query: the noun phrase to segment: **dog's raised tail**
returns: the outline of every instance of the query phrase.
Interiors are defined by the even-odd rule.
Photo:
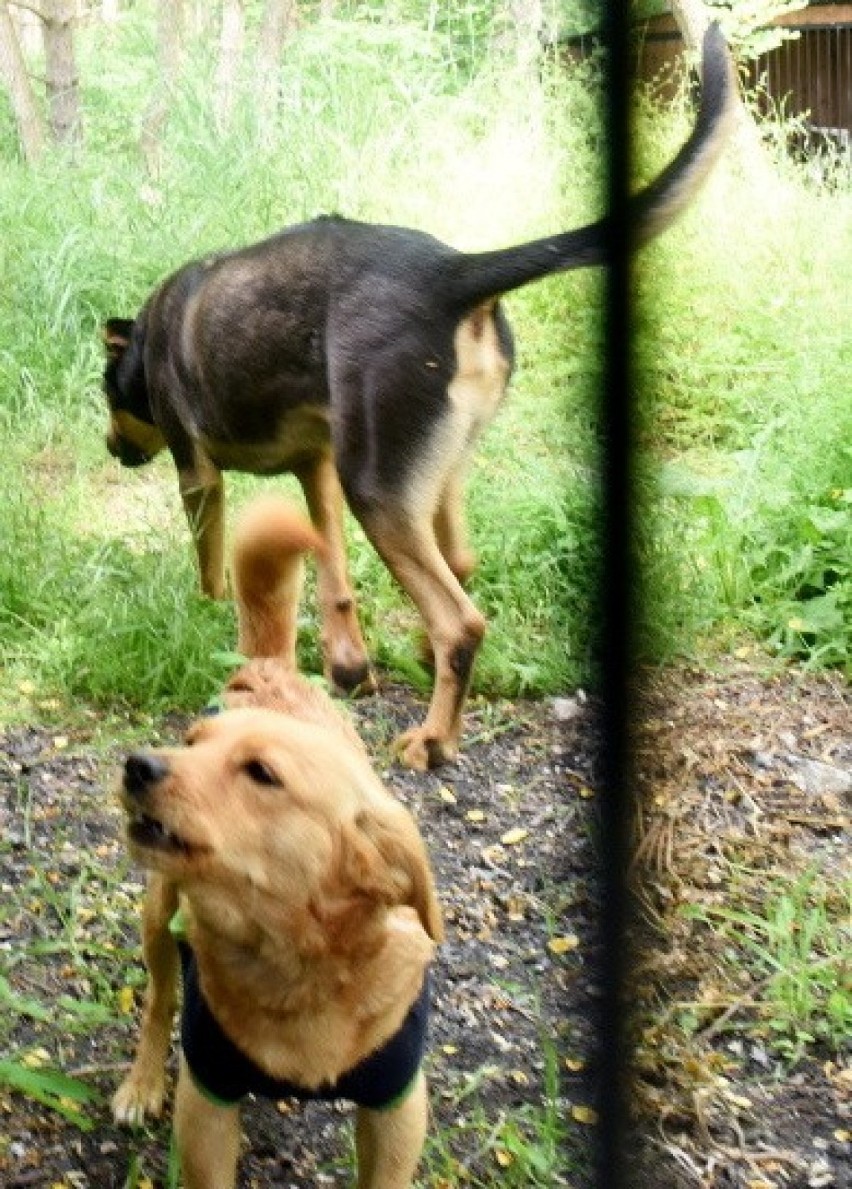
[[[298,607],[303,575],[303,555],[307,552],[319,553],[324,547],[321,538],[306,518],[287,501],[272,495],[255,499],[243,512],[235,533],[233,569],[238,623],[238,651],[249,659],[275,657],[295,672]]]
[[[732,128],[737,94],[735,71],[725,39],[718,25],[712,24],[703,40],[701,102],[693,131],[673,160],[652,183],[632,198],[628,217],[634,248],[639,248],[669,227],[694,198],[720,156]],[[459,310],[467,310],[542,277],[559,272],[607,264],[610,255],[613,229],[609,215],[576,229],[513,247],[489,252],[459,254],[453,279],[453,297]]]

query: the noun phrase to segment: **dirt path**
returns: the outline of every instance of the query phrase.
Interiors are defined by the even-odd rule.
[[[634,967],[634,1043],[638,1070],[637,1099],[643,1141],[642,1186],[740,1186],[751,1189],[852,1187],[852,867],[849,860],[852,837],[852,698],[844,681],[789,672],[763,678],[744,665],[731,665],[717,676],[686,672],[660,674],[646,684],[637,743],[638,797],[636,886],[639,894],[639,946]],[[785,1016],[784,1004],[794,1004],[796,1012]]]
[[[679,909],[693,894],[726,897],[733,861],[750,870],[760,841],[763,879],[793,855],[815,861],[840,891],[848,800],[805,805],[789,755],[809,756],[843,772],[852,769],[848,700],[830,681],[763,681],[745,671],[716,678],[674,673],[650,686],[639,750],[642,796],[636,819],[641,848],[641,951],[636,955],[637,1183],[643,1186],[849,1187],[851,1061],[823,1045],[789,1070],[766,1043],[756,1046],[749,971],[736,991],[718,984],[723,966],[697,921],[686,922]],[[406,774],[389,762],[389,740],[422,712],[416,700],[392,687],[355,707],[360,728],[389,783],[416,813],[432,852],[447,916],[448,938],[438,962],[429,1071],[436,1118],[423,1185],[588,1186],[592,1144],[597,986],[596,734],[593,711],[582,698],[537,703],[472,703],[463,758],[435,775]],[[0,735],[1,1051],[36,1076],[62,1069],[90,1087],[93,1100],[79,1104],[56,1086],[48,1104],[0,1082],[0,1183],[11,1188],[31,1186],[107,1189],[166,1185],[169,1132],[164,1124],[133,1134],[112,1125],[107,1102],[129,1054],[142,975],[138,962],[139,872],[128,864],[109,787],[121,749],[96,749],[85,735],[34,725]],[[348,1183],[349,1108],[259,1104],[246,1111],[242,1186],[342,1186]],[[691,1030],[683,1028],[684,1003],[700,1002],[710,983],[726,1007],[708,1007]],[[161,737],[174,739],[182,723],[163,723]],[[744,879],[735,894],[750,896],[754,886]]]

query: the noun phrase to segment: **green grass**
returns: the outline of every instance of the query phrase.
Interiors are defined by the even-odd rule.
[[[151,15],[143,5],[110,32],[93,23],[79,40],[87,140],[74,166],[56,154],[31,171],[14,161],[7,134],[0,200],[7,232],[0,248],[0,428],[8,445],[0,485],[0,534],[8,545],[0,562],[0,661],[7,679],[0,717],[20,712],[19,687],[78,706],[123,706],[146,715],[207,700],[223,676],[216,657],[233,645],[233,613],[199,598],[173,470],[165,457],[143,473],[124,472],[105,455],[99,327],[107,316],[133,314],[161,276],[195,254],[247,242],[323,209],[420,226],[463,248],[494,247],[583,220],[598,210],[599,165],[588,138],[595,105],[586,79],[546,72],[539,86],[525,89],[482,56],[478,27],[445,21],[430,34],[411,22],[341,21],[322,31],[308,23],[290,49],[275,123],[260,128],[246,78],[228,131],[216,131],[209,111],[210,54],[197,46],[172,107],[160,174],[148,178],[138,148],[140,119],[156,76]],[[488,434],[473,463],[470,490],[471,534],[482,564],[471,590],[491,622],[475,681],[480,692],[544,694],[591,679],[596,629],[589,608],[596,556],[594,399],[600,278],[570,277],[514,297],[507,303],[518,333],[520,364],[506,410]],[[429,680],[415,663],[417,618],[353,523],[352,565],[370,649],[391,672],[426,688]],[[318,667],[316,615],[309,597],[303,634],[305,665]],[[242,476],[227,482],[233,508],[259,486]]]
[[[792,884],[773,882],[765,887],[762,903],[745,908],[735,906],[739,898],[732,894],[729,905],[700,904],[687,906],[688,917],[705,923],[713,932],[727,976],[742,985],[745,976],[747,988],[731,1013],[730,1028],[741,1033],[744,1027],[749,1034],[793,1062],[814,1045],[833,1054],[847,1049],[852,1028],[852,983],[849,958],[852,941],[852,885],[835,885],[813,870],[800,875]]]
[[[63,1044],[114,1027],[122,1015],[113,978],[119,962],[123,965],[129,984],[138,987],[145,978],[137,964],[138,944],[134,938],[128,945],[126,925],[127,915],[135,915],[138,893],[132,897],[124,883],[127,868],[107,869],[97,855],[79,865],[68,860],[77,850],[63,846],[50,870],[31,865],[16,882],[15,894],[5,910],[13,921],[25,910],[33,922],[27,941],[4,953],[0,971],[0,1039],[5,1057],[0,1063],[0,1085],[41,1104],[84,1132],[94,1129],[104,1101],[88,1077],[69,1074],[63,1066]],[[51,986],[24,978],[15,980],[33,990],[15,991],[7,976],[39,968]],[[23,842],[30,845],[28,824]]]
[[[36,695],[115,709],[119,705],[149,713],[170,706],[194,706],[207,699],[214,690],[217,655],[234,642],[232,608],[203,600],[197,593],[187,534],[177,519],[166,534],[121,533],[90,505],[95,496],[85,474],[55,476],[49,459],[46,475],[35,479],[35,490],[22,490],[12,468],[2,494],[6,548],[0,557],[0,616],[5,644],[4,664],[9,680],[8,699],[23,688]]]
[[[24,1061],[4,1059],[0,1061],[0,1085],[23,1094],[60,1114],[63,1118],[83,1131],[91,1130],[94,1124],[84,1111],[84,1107],[96,1101],[98,1097],[85,1082],[66,1076],[55,1070],[31,1067]]]
[[[848,398],[852,346],[844,330],[852,318],[852,294],[845,264],[852,256],[852,227],[846,215],[850,188],[838,189],[837,176],[795,168],[780,158],[773,167],[730,152],[702,200],[677,229],[644,252],[639,267],[642,330],[635,348],[642,391],[638,427],[643,449],[638,485],[643,516],[638,555],[642,567],[641,646],[650,656],[705,655],[743,636],[758,640],[769,655],[850,670],[852,575],[848,507],[852,476],[852,403]],[[666,154],[655,141],[656,161]]]
[[[434,1132],[428,1136],[423,1161],[424,1184],[437,1186],[464,1184],[483,1189],[496,1183],[514,1189],[568,1184],[572,1163],[568,1145],[569,1130],[565,1114],[565,1102],[559,1096],[558,1058],[551,1039],[543,1035],[542,1040],[545,1085],[541,1105],[527,1104],[510,1112],[501,1112],[496,1119],[477,1105],[477,1091],[482,1082],[494,1072],[485,1067],[472,1074],[457,1094],[453,1105],[463,1112],[457,1127]]]

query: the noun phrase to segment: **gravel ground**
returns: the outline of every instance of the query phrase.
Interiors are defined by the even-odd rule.
[[[390,762],[389,744],[398,731],[422,715],[422,705],[400,689],[388,688],[354,707],[361,731],[390,786],[415,812],[433,856],[448,932],[437,963],[428,1071],[437,1126],[427,1159],[431,1185],[528,1183],[516,1145],[540,1134],[545,1103],[569,1120],[572,1105],[580,1107],[545,1183],[578,1184],[573,1169],[587,1165],[592,1130],[583,1110],[594,1094],[587,1075],[594,1046],[595,895],[590,834],[595,738],[589,706],[575,700],[535,704],[472,703],[463,757],[437,774],[409,774]],[[109,791],[122,749],[95,750],[85,737],[31,726],[6,731],[0,772],[0,876],[5,900],[0,936],[6,1004],[2,1049],[35,1069],[60,1069],[91,1084],[98,1097],[85,1107],[86,1131],[22,1093],[0,1088],[0,1113],[6,1138],[0,1142],[0,1182],[11,1189],[27,1185],[101,1189],[128,1184],[128,1172],[164,1185],[169,1138],[165,1125],[130,1134],[111,1123],[107,1102],[132,1049],[141,978],[137,939],[142,877],[125,859],[120,816]],[[255,1103],[243,1113],[246,1137],[241,1186],[348,1185],[350,1107]],[[176,738],[183,723],[163,723],[159,742]],[[561,1065],[563,1097],[555,1102],[552,1081]]]
[[[633,969],[635,1092],[639,1128],[638,1184],[644,1188],[849,1189],[852,1184],[852,872],[849,859],[852,836],[852,696],[843,678],[784,669],[762,675],[745,663],[731,662],[715,673],[684,670],[651,676],[645,683],[636,746],[637,782],[635,883],[638,896],[638,946]],[[798,1005],[790,1018],[782,1010],[786,1001]],[[832,1000],[837,1024],[827,1030]]]
[[[712,676],[674,670],[649,681],[637,746],[636,840],[637,950],[634,956],[635,1130],[628,1159],[637,1189],[848,1189],[852,1184],[851,1054],[816,1045],[791,1067],[759,1041],[759,982],[724,987],[721,942],[678,911],[691,898],[750,897],[753,885],[730,880],[735,863],[768,876],[816,861],[841,892],[848,875],[849,801],[841,779],[852,771],[848,693],[834,681],[792,676],[765,678],[743,669]],[[389,741],[422,714],[422,704],[400,687],[388,687],[353,708],[360,728],[388,783],[416,814],[433,857],[449,930],[438,961],[428,1069],[435,1117],[422,1184],[433,1186],[592,1185],[599,900],[596,837],[598,736],[592,704],[581,696],[534,703],[472,701],[462,758],[435,774],[408,774],[390,762]],[[142,975],[137,951],[141,875],[127,860],[110,788],[124,745],[96,743],[92,733],[36,723],[0,733],[0,983],[2,1052],[36,1075],[57,1069],[86,1082],[93,1099],[77,1106],[57,1088],[47,1104],[9,1085],[9,1066],[0,1062],[0,1185],[68,1189],[166,1186],[168,1124],[130,1133],[112,1124],[107,1103],[132,1049]],[[350,1183],[350,1109],[255,1102],[244,1113],[246,1139],[240,1187],[341,1186]],[[803,759],[839,773],[837,791],[803,792]],[[690,1032],[680,1024],[683,1003],[704,1002],[712,1004]],[[151,742],[174,740],[184,723],[160,723]]]

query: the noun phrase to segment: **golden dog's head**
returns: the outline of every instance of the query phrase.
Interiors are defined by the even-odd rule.
[[[381,924],[388,908],[407,905],[415,909],[427,934],[437,942],[442,936],[440,912],[425,848],[410,813],[385,790],[362,753],[333,730],[263,709],[236,709],[200,721],[189,730],[184,747],[132,754],[126,761],[121,791],[131,849],[142,864],[177,881],[189,897],[195,917],[239,944],[258,946],[266,935],[286,939],[304,954],[343,950],[364,944],[364,934]]]

